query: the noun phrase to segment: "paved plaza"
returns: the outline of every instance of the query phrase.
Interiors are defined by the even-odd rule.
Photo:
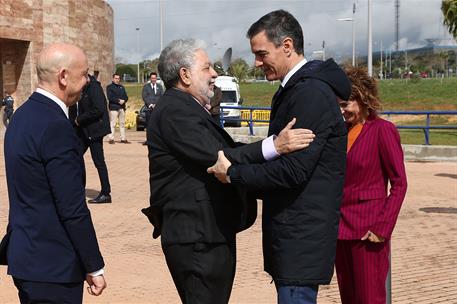
[[[102,296],[97,298],[85,294],[84,303],[180,303],[171,278],[166,267],[159,240],[153,240],[151,236],[151,226],[139,209],[149,205],[149,190],[147,148],[141,144],[145,136],[144,132],[128,131],[127,138],[133,143],[129,145],[117,143],[113,145],[105,144],[105,152],[112,188],[113,204],[89,205],[106,265],[105,271],[108,287]],[[408,192],[393,236],[392,247],[392,268],[393,304],[405,303],[457,303],[457,186],[457,163],[433,162],[407,162]],[[271,278],[263,272],[261,242],[261,220],[260,215],[255,225],[238,236],[238,260],[236,277],[230,303],[255,303],[264,304],[276,303],[274,285],[270,284]],[[7,222],[8,202],[3,153],[3,132],[0,132],[0,233],[3,234]],[[0,303],[18,303],[16,290],[4,267],[0,267]],[[99,186],[98,175],[88,152],[85,157],[87,172],[87,196],[91,198],[98,194]],[[340,303],[335,277],[330,285],[320,287],[318,303]]]

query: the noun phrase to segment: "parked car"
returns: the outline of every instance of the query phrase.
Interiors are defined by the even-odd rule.
[[[215,81],[216,86],[217,86],[221,89],[222,93],[221,107],[228,106],[241,106],[243,101],[240,95],[240,91],[238,83],[236,78],[228,76],[218,76]],[[241,121],[236,119],[240,119],[241,115],[241,111],[237,109],[223,109],[222,115],[221,119],[226,118],[230,119],[224,121],[224,126],[228,126],[241,127]],[[229,120],[233,118],[235,120]]]
[[[146,115],[147,109],[145,105],[143,105],[139,111],[135,111],[136,115],[136,130],[139,131],[143,131],[146,127]]]

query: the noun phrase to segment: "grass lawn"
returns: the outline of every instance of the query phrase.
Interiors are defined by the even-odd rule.
[[[446,78],[442,81],[437,79],[403,80],[384,80],[379,82],[380,98],[382,102],[384,110],[457,110],[457,78]],[[241,94],[244,99],[244,105],[249,106],[270,106],[271,100],[279,85],[279,81],[274,84],[266,83],[242,83],[240,86]]]
[[[430,110],[457,110],[457,78],[444,79],[394,80],[384,80],[379,82],[380,95],[383,106],[383,110],[419,110],[423,111]],[[240,86],[241,95],[244,101],[243,106],[253,106],[270,107],[271,100],[279,85],[279,82],[272,83],[241,83]],[[432,130],[430,136],[430,142],[434,145],[457,145],[457,130]],[[127,106],[130,111],[138,110],[143,104],[141,93],[143,84],[129,83],[125,85],[129,99]],[[424,144],[423,130],[400,130],[402,143],[407,144]],[[425,125],[425,116],[393,115],[390,119],[398,125]],[[457,115],[453,116],[432,116],[431,121],[432,125],[457,125]]]
[[[457,110],[457,78],[444,78],[443,80],[437,79],[403,80],[384,80],[380,82],[380,98],[383,104],[384,110]]]
[[[430,133],[429,140],[431,145],[448,145],[457,146],[457,130],[431,130]],[[425,144],[425,139],[423,130],[400,130],[401,144]]]

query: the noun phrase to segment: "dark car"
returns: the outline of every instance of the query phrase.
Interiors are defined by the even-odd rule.
[[[139,131],[143,131],[146,127],[146,114],[147,110],[146,106],[143,105],[139,111],[135,111],[136,115],[137,113],[136,120],[136,130]]]

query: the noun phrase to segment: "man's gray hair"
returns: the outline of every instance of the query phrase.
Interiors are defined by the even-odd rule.
[[[172,88],[179,82],[179,72],[181,68],[191,69],[195,60],[195,52],[200,49],[206,49],[206,44],[202,40],[190,39],[179,39],[173,41],[166,46],[162,51],[159,58],[158,69],[160,76],[164,83],[166,88]]]

